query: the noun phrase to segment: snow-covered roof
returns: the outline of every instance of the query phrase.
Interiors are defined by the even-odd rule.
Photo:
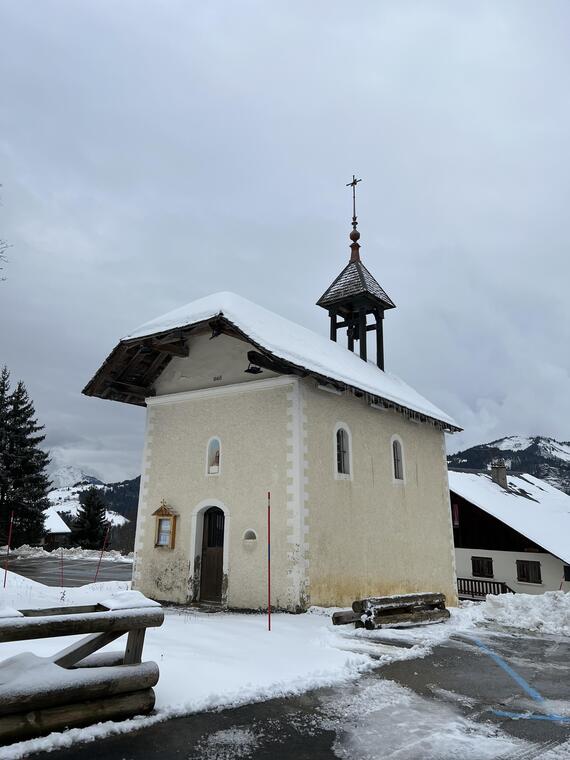
[[[71,533],[70,529],[64,521],[59,515],[54,507],[50,507],[44,510],[45,520],[44,526],[46,531],[51,534]]]
[[[142,325],[125,337],[124,341],[156,335],[173,329],[187,327],[218,317],[223,317],[244,333],[254,343],[269,351],[278,358],[296,365],[308,371],[345,384],[441,422],[453,429],[459,429],[453,419],[422,396],[398,377],[383,371],[371,362],[365,362],[348,349],[333,341],[231,292],[219,292],[186,305]]]
[[[570,563],[570,496],[552,486],[544,481],[527,474],[507,476],[509,487],[508,491],[492,481],[490,474],[449,471],[449,484],[450,490],[517,531],[541,547],[565,562]]]

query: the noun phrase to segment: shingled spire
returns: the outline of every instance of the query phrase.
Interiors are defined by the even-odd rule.
[[[354,341],[359,341],[360,357],[367,362],[367,332],[376,331],[376,359],[378,367],[384,370],[383,325],[384,311],[396,307],[393,302],[360,260],[360,233],[357,228],[358,223],[356,214],[355,193],[357,183],[361,182],[353,174],[353,180],[346,185],[352,187],[353,195],[353,213],[349,262],[316,303],[327,310],[330,317],[330,336],[332,341],[337,341],[337,330],[347,327],[348,350],[354,351]],[[374,319],[368,324],[368,315]]]

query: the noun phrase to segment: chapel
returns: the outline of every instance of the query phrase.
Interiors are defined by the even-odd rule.
[[[176,603],[194,603],[238,609],[261,609],[267,607],[268,493],[271,499],[271,605],[282,610],[303,611],[310,605],[349,606],[353,600],[372,595],[426,591],[444,592],[450,605],[456,603],[453,535],[450,515],[444,434],[460,430],[454,420],[385,368],[383,316],[396,306],[361,260],[357,216],[353,205],[349,261],[317,301],[329,321],[329,337],[316,333],[234,293],[220,292],[197,300],[146,323],[122,338],[83,391],[87,395],[146,407],[146,428],[136,535],[133,586],[151,598]]]

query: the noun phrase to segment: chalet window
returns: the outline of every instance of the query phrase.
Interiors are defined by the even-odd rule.
[[[163,500],[160,507],[152,514],[156,521],[155,532],[155,547],[173,549],[175,545],[176,522],[177,516],[176,512],[166,505],[165,501]]]
[[[472,574],[474,577],[493,578],[493,562],[492,558],[482,557],[471,557],[472,567]]]
[[[350,475],[350,452],[349,447],[350,445],[348,431],[341,427],[336,431],[336,444],[337,466],[337,475]]]
[[[564,581],[570,581],[570,566],[566,565],[565,565],[563,569],[564,571]]]
[[[541,571],[541,565],[539,561],[520,560],[516,560],[517,570],[517,581],[521,582],[542,584]]]
[[[207,474],[212,475],[219,474],[220,470],[221,449],[220,440],[217,438],[212,438],[209,442],[207,452]]]
[[[402,444],[398,439],[394,439],[392,443],[393,465],[393,474],[395,480],[404,480],[404,470],[403,463]]]

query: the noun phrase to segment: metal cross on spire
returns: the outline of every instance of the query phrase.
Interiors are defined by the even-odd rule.
[[[353,205],[353,226],[355,226],[357,217],[356,216],[355,196],[356,192],[356,187],[358,183],[362,181],[361,179],[356,179],[355,175],[353,175],[352,181],[346,184],[347,188],[348,186],[352,187]]]

